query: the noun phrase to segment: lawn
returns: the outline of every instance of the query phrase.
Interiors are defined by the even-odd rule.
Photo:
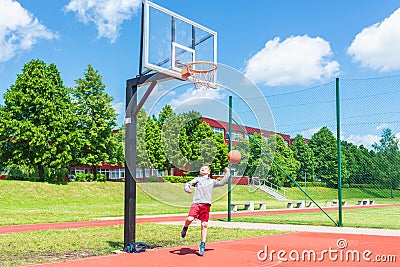
[[[0,180],[0,225],[58,222],[63,221],[83,221],[104,218],[124,217],[124,183],[120,182],[74,182],[66,184],[56,184],[20,181],[14,181]],[[137,190],[137,215],[171,214],[186,213],[191,202],[192,195],[186,194],[183,190],[183,184],[159,183],[138,183]],[[367,198],[374,199],[377,204],[400,203],[400,192],[395,190],[395,198],[390,198],[389,190],[345,188],[342,194],[348,205],[355,205],[359,199]],[[238,185],[232,187],[231,202],[256,201],[267,202],[267,209],[285,208],[287,201],[279,201],[270,197],[263,192],[248,186]],[[325,201],[330,201],[337,198],[337,190],[319,187],[308,187],[307,192],[321,207],[325,207]],[[214,200],[211,211],[227,211],[228,196],[227,191],[227,186],[214,188]],[[297,188],[287,188],[287,196],[293,200],[304,200],[304,194]],[[381,209],[381,216],[392,214]],[[337,214],[333,214],[333,218],[337,218]],[[375,226],[371,222],[371,227]]]
[[[55,184],[21,181],[0,180],[0,225],[4,225],[94,220],[100,218],[123,217],[124,209],[124,183],[98,182]],[[0,267],[79,258],[97,255],[104,255],[123,248],[123,225],[111,227],[92,227],[76,229],[14,233],[0,235]],[[192,195],[184,193],[182,184],[157,183],[144,183],[137,186],[137,215],[188,213]],[[192,227],[187,238],[182,240],[179,236],[180,226],[153,224],[137,224],[136,240],[145,242],[154,247],[171,247],[198,243],[200,227]],[[344,210],[344,226],[385,228],[392,229],[400,229],[400,207],[375,208]],[[285,214],[239,218],[234,217],[233,221],[304,224],[315,225],[332,225],[331,221],[321,212]],[[343,198],[350,204],[356,204],[358,199],[369,198],[379,204],[388,203],[400,203],[400,194],[396,190],[394,198],[390,198],[390,192],[376,189],[343,189]],[[255,201],[264,201],[269,209],[286,208],[286,201],[276,201],[260,191],[248,186],[232,186],[232,202]],[[209,231],[208,241],[216,241],[273,234],[279,233],[274,231],[234,229],[227,229],[212,227]],[[327,200],[337,199],[337,191],[333,189],[310,187],[306,190],[322,207]],[[227,186],[215,188],[212,211],[227,211]],[[288,188],[287,195],[291,200],[304,199],[304,195],[298,188]],[[337,211],[328,211],[331,217],[337,219]]]

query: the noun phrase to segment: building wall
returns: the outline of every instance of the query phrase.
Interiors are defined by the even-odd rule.
[[[226,143],[228,143],[229,139],[228,135],[229,129],[229,123],[209,118],[204,117],[203,116],[202,121],[207,123],[213,129],[215,133],[222,132],[223,132],[225,139]],[[251,135],[255,133],[258,133],[264,135],[265,137],[269,137],[274,134],[279,134],[284,140],[287,146],[290,146],[292,142],[290,135],[289,135],[278,133],[271,131],[259,129],[252,127],[246,126],[242,126],[246,130],[247,134]],[[238,125],[234,124],[232,126],[232,133],[233,137],[232,140],[234,143],[236,135],[244,138],[247,137],[245,133],[243,133],[243,131]]]

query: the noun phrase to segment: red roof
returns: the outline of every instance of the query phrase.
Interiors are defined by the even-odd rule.
[[[209,118],[203,117],[202,120],[208,124],[213,127],[223,128],[227,132],[229,128],[229,123]],[[265,136],[268,137],[276,133],[272,131],[259,129],[257,128],[246,126],[241,126],[246,130],[247,134],[261,133]],[[291,139],[290,135],[278,133],[285,140],[290,144]],[[232,124],[232,130],[235,131],[239,132],[243,132],[242,128],[235,124]]]

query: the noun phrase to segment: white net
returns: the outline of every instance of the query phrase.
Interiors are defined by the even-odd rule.
[[[193,82],[196,89],[208,90],[208,89],[216,87],[215,86],[215,76],[217,68],[217,65],[211,62],[194,62],[189,64],[188,63],[187,69],[191,77],[192,82]]]

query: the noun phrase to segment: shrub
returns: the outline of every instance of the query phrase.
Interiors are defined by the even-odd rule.
[[[314,181],[316,182],[306,182],[306,186],[307,187],[326,187],[326,183],[324,182],[320,182]],[[297,181],[297,182],[301,187],[305,187],[304,186],[305,183],[303,182],[301,182]]]
[[[8,174],[7,177],[8,180],[28,180],[28,176],[27,178],[22,171],[18,169],[11,169]]]
[[[106,175],[104,174],[97,174],[97,181],[100,182],[106,182]]]
[[[195,178],[192,176],[184,176],[186,177],[178,176],[163,176],[163,179],[168,182],[173,183],[186,183],[190,181]]]
[[[82,173],[78,173],[73,177],[75,177],[75,181],[81,182],[85,182],[92,181],[93,179],[93,174],[86,174]]]

